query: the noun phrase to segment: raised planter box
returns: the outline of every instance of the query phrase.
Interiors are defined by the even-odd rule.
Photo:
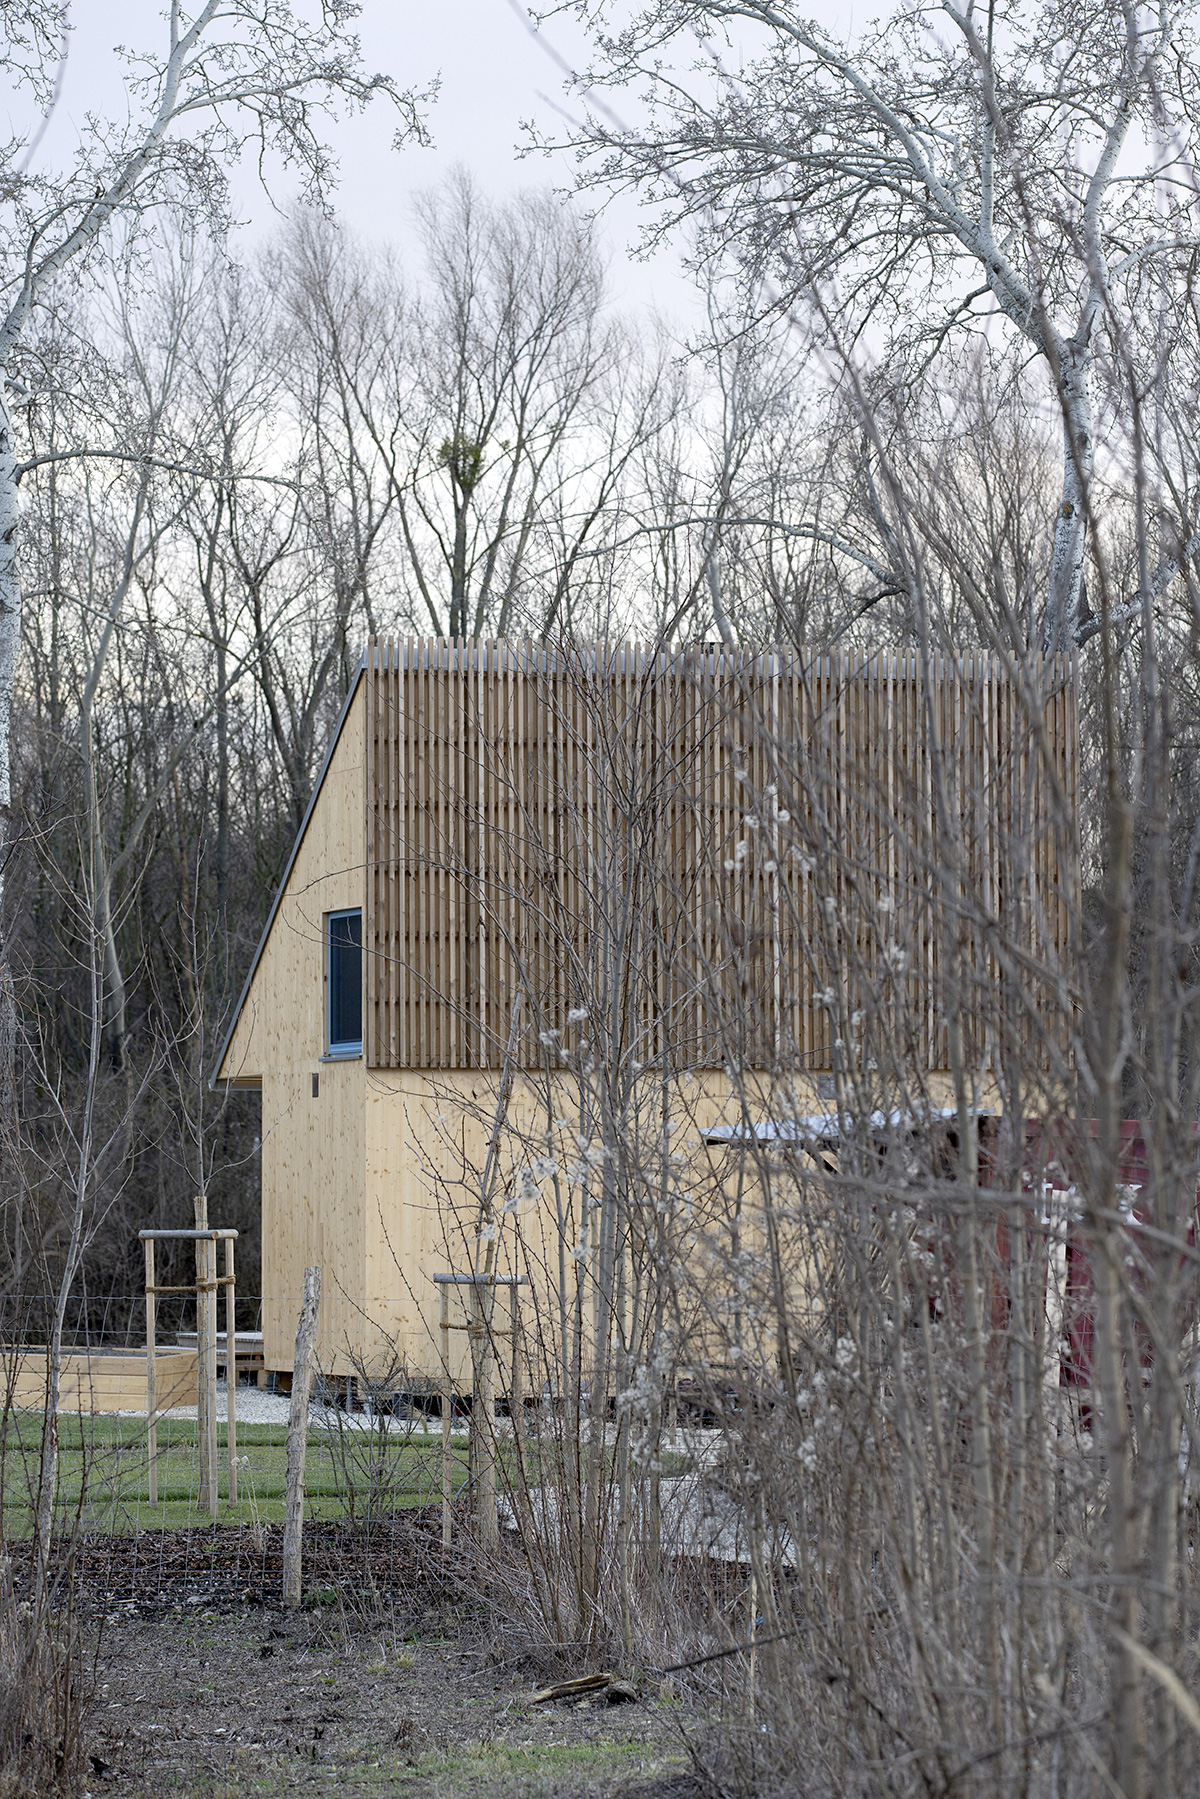
[[[259,1385],[265,1385],[262,1332],[237,1330],[235,1340],[236,1367],[239,1378],[246,1373],[255,1373]],[[216,1334],[216,1361],[218,1372],[228,1372],[227,1332],[220,1329]],[[198,1345],[198,1335],[196,1331],[180,1331],[175,1337],[176,1344],[196,1354]]]
[[[60,1406],[66,1412],[101,1413],[146,1411],[146,1353],[144,1349],[96,1349],[63,1352]],[[0,1349],[0,1397],[11,1391],[10,1404],[17,1408],[42,1409],[46,1386],[46,1349],[4,1347]],[[167,1345],[155,1351],[156,1403],[159,1411],[197,1403],[197,1357],[194,1350]]]

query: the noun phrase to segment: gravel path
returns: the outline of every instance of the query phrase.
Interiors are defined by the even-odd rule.
[[[238,1424],[278,1424],[286,1426],[290,1413],[290,1396],[239,1383],[237,1391],[236,1418]],[[719,1461],[725,1444],[721,1431],[682,1426],[666,1438],[664,1448],[688,1456],[698,1468],[712,1467]],[[372,1429],[379,1420],[361,1412],[350,1413],[314,1400],[309,1407],[309,1429]],[[386,1420],[389,1431],[440,1434],[440,1424],[435,1415],[426,1422],[400,1418]],[[227,1389],[225,1380],[217,1380],[217,1421],[226,1420]],[[175,1407],[159,1416],[192,1419],[197,1417],[197,1406]],[[455,1441],[465,1441],[469,1432],[466,1419],[455,1418],[452,1435]],[[513,1429],[509,1418],[496,1419],[496,1436],[506,1436]],[[145,1409],[121,1412],[122,1417],[146,1417]],[[615,1441],[615,1428],[610,1425],[605,1428],[606,1439]]]
[[[251,1386],[238,1384],[235,1421],[240,1424],[287,1424],[290,1416],[290,1396]],[[348,1428],[367,1429],[376,1425],[379,1420],[362,1413],[349,1414],[313,1400],[309,1407],[309,1428],[333,1427],[336,1423]],[[225,1380],[217,1380],[217,1421],[224,1421],[227,1416],[227,1386]],[[192,1405],[173,1408],[159,1415],[165,1418],[196,1419],[197,1407]],[[388,1419],[388,1429],[405,1430],[412,1428],[412,1420]],[[144,1409],[121,1411],[121,1416],[146,1417]],[[431,1420],[429,1430],[438,1429],[437,1420]]]

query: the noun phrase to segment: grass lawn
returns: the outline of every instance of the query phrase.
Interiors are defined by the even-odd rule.
[[[56,1512],[64,1527],[79,1515],[88,1530],[117,1535],[142,1529],[186,1529],[209,1520],[197,1507],[199,1462],[195,1419],[165,1417],[158,1424],[158,1504],[149,1504],[145,1425],[140,1419],[64,1412],[60,1418],[60,1451]],[[441,1431],[386,1432],[334,1425],[309,1428],[305,1484],[307,1518],[356,1520],[440,1501],[442,1479]],[[233,1507],[227,1501],[227,1438],[225,1424],[218,1425],[220,1522],[278,1523],[283,1521],[286,1483],[286,1424],[237,1425],[238,1501]],[[13,1411],[0,1432],[0,1498],[3,1534],[15,1540],[31,1535],[40,1456],[42,1421],[41,1411]],[[457,1435],[452,1439],[453,1483],[456,1493],[468,1477],[466,1439]],[[537,1484],[542,1456],[534,1440],[525,1449],[526,1478]],[[663,1470],[667,1475],[685,1471],[691,1465],[684,1456],[666,1455]],[[501,1457],[507,1460],[512,1450],[501,1444]]]
[[[514,1744],[502,1742],[425,1755],[407,1767],[393,1767],[387,1775],[386,1790],[393,1792],[418,1783],[432,1794],[452,1796],[513,1794],[521,1799],[544,1795],[559,1795],[584,1783],[593,1790],[592,1782],[605,1775],[642,1771],[648,1759],[652,1770],[668,1779],[679,1775],[684,1765],[681,1754],[665,1762],[661,1755],[649,1758],[644,1743],[615,1741],[605,1738],[557,1744]]]
[[[199,1469],[196,1421],[165,1417],[158,1425],[158,1505],[149,1506],[145,1424],[139,1419],[64,1413],[60,1420],[60,1455],[56,1509],[64,1525],[81,1510],[87,1527],[110,1534],[160,1528],[187,1528],[208,1519],[196,1509]],[[372,1501],[379,1510],[428,1504],[441,1497],[441,1434],[384,1435],[364,1431],[309,1429],[306,1463],[306,1517],[362,1516]],[[227,1437],[224,1424],[219,1427],[220,1521],[274,1523],[283,1520],[286,1474],[286,1425],[251,1424],[237,1427],[238,1503],[231,1507],[226,1499]],[[42,1421],[41,1412],[13,1412],[0,1439],[0,1496],[5,1534],[16,1539],[30,1534],[40,1455]],[[453,1443],[455,1488],[467,1479],[467,1445],[460,1438]]]

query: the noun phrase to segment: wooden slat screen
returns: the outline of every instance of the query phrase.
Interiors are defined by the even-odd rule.
[[[1070,1031],[1069,927],[1074,866],[1075,713],[1070,663],[1042,664],[1023,690],[987,657],[921,666],[915,658],[585,645],[412,640],[371,645],[367,669],[368,838],[367,1059],[376,1068],[495,1068],[509,1052],[528,1068],[588,1040],[645,1063],[667,1053],[675,1067],[796,1064],[827,1071],[872,1019],[922,1067],[946,1068],[950,1019],[959,1018],[976,1057],[994,1023],[995,995],[1021,987],[1008,1013],[1061,1045]]]

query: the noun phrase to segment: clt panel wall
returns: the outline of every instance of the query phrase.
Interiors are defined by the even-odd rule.
[[[797,1065],[825,1071],[877,1047],[930,1070],[949,1067],[956,1043],[975,1063],[1008,1036],[1045,1035],[1043,1059],[1067,1055],[1072,1022],[1071,921],[1075,887],[1076,722],[1069,662],[1006,669],[984,656],[950,661],[749,651],[411,640],[371,645],[367,669],[368,847],[368,1061],[377,1068],[434,1069],[553,1065],[564,1047],[688,1067]]]

